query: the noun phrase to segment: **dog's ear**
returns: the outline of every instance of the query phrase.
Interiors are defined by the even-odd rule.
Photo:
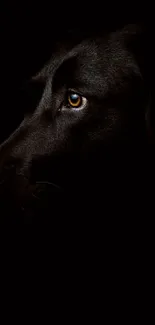
[[[140,69],[143,79],[146,79],[146,75],[147,71],[146,66],[146,27],[142,23],[140,24],[131,24],[127,25],[120,31],[121,35],[121,38],[124,43],[125,47],[129,49],[132,53],[135,58],[138,65]]]
[[[124,35],[126,39],[127,40],[129,41],[138,36],[142,33],[144,29],[144,25],[142,24],[127,24],[129,25],[125,25],[122,29],[121,31],[122,35]]]
[[[152,45],[153,43],[152,29],[150,29],[150,26],[142,24],[132,25],[132,24],[124,27],[121,32],[124,41],[126,46],[131,49],[132,52],[135,57],[140,69],[145,85],[147,101],[146,114],[146,122],[149,138],[151,142],[155,143],[155,121],[154,88],[154,83],[152,82],[154,78],[154,50]]]
[[[139,54],[140,56],[144,56],[145,42],[145,28],[143,24],[131,24],[127,25],[120,31],[121,37],[124,42],[125,46],[127,46],[138,58]]]
[[[145,29],[144,25],[139,23],[140,24],[127,24],[123,26],[123,27],[116,30],[113,35],[116,40],[117,38],[122,42],[124,47],[126,48],[132,53],[136,60],[139,66],[142,76],[143,76],[145,72],[144,70],[145,62],[144,64],[145,58],[145,38],[146,36]]]

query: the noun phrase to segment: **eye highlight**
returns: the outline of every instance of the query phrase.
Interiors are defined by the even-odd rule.
[[[67,95],[67,103],[66,103],[68,108],[71,108],[75,110],[79,110],[83,109],[86,105],[87,101],[87,99],[81,95],[73,91],[69,91]]]

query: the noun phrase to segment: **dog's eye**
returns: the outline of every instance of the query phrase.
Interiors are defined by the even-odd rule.
[[[87,99],[84,97],[74,92],[69,92],[67,95],[67,106],[70,108],[76,109],[80,110],[78,109],[83,109],[85,106],[87,102]]]
[[[82,96],[79,95],[75,93],[71,93],[69,94],[68,95],[68,102],[70,106],[75,107],[77,108],[81,106],[82,102]]]

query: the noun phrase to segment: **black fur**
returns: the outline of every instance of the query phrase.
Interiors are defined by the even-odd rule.
[[[116,30],[100,30],[70,33],[53,48],[51,58],[42,70],[38,73],[28,82],[23,101],[23,106],[25,110],[25,118],[19,127],[0,147],[1,178],[0,182],[1,190],[2,210],[7,212],[7,203],[14,213],[22,218],[34,217],[40,214],[46,214],[50,219],[55,198],[54,193],[58,195],[62,192],[70,196],[75,195],[79,201],[80,196],[87,196],[93,193],[108,193],[112,190],[117,192],[120,186],[131,185],[133,180],[139,183],[142,165],[145,159],[148,141],[146,114],[149,102],[149,93],[145,76],[143,48],[143,29],[136,25],[128,25]],[[62,109],[66,99],[67,89],[72,89],[86,97],[89,103],[82,111],[74,111],[68,108]]]

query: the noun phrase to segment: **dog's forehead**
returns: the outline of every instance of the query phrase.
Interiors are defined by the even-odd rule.
[[[52,54],[50,59],[45,66],[39,73],[35,78],[42,78],[46,80],[53,77],[59,68],[67,61],[69,66],[72,59],[76,58],[77,64],[78,75],[79,73],[80,75],[82,66],[82,74],[84,74],[84,69],[91,73],[91,69],[97,72],[101,71],[102,66],[107,64],[109,65],[114,64],[118,66],[130,65],[130,62],[133,58],[127,50],[125,46],[124,39],[124,35],[128,37],[129,31],[125,32],[120,30],[113,32],[104,32],[99,35],[97,34],[89,35],[80,38],[73,35],[70,38],[64,39],[57,43],[55,47],[52,50]]]
[[[53,76],[58,69],[67,61],[69,63],[71,59],[76,58],[81,65],[85,64],[86,65],[93,64],[95,68],[100,62],[104,58],[103,55],[109,52],[109,56],[116,50],[118,50],[118,46],[121,51],[121,48],[118,41],[115,45],[113,40],[113,43],[106,34],[102,37],[88,37],[79,41],[78,39],[64,40],[57,44],[56,45],[52,52],[51,58],[43,68],[34,78],[43,78],[47,79]],[[111,50],[114,49],[114,51]]]

